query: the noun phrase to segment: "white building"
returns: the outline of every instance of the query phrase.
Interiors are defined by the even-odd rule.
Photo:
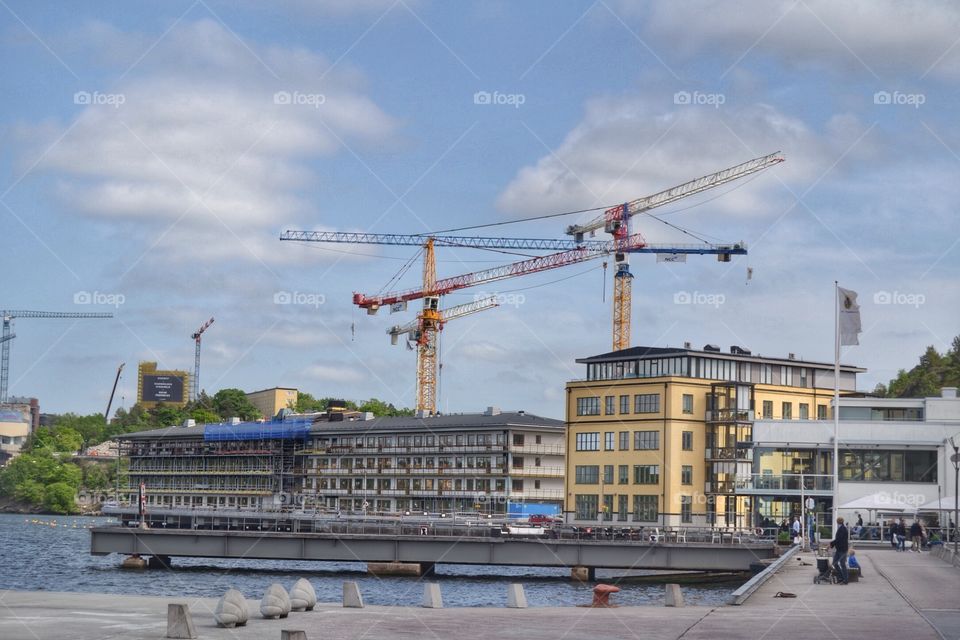
[[[946,496],[954,496],[954,467],[949,456],[954,452],[948,441],[953,435],[960,443],[960,404],[955,387],[945,387],[939,397],[913,399],[863,398],[842,398],[840,405],[838,506],[874,494],[893,509],[902,506],[909,517],[917,507]],[[832,420],[756,420],[753,429],[753,475],[738,479],[737,494],[756,496],[755,509],[762,517],[778,521],[800,512],[801,477],[803,473],[803,495],[814,498],[821,523],[826,523],[832,506],[832,471],[834,424]],[[839,511],[838,515],[856,517],[853,509]],[[865,521],[871,515],[858,508]]]

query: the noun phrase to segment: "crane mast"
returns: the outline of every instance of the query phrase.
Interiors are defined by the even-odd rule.
[[[29,310],[0,310],[3,322],[2,336],[0,336],[0,383],[0,403],[7,402],[8,396],[10,349],[11,341],[14,336],[12,332],[14,320],[18,318],[51,319],[79,319],[102,318],[113,318],[113,313],[95,313],[35,311]]]
[[[198,331],[190,335],[195,342],[195,369],[192,384],[192,400],[195,401],[199,398],[200,388],[199,380],[200,368],[201,340],[202,334],[215,322],[212,316],[208,321],[201,326]]]

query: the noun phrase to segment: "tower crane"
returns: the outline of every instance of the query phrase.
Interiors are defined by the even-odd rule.
[[[113,313],[50,312],[46,311],[18,310],[0,310],[3,322],[2,336],[0,340],[2,344],[2,355],[0,355],[0,403],[7,401],[8,382],[9,376],[10,345],[13,335],[12,330],[15,318],[66,319],[113,318]]]
[[[616,239],[630,237],[630,220],[634,216],[756,173],[786,160],[779,151],[689,181],[662,191],[610,208],[591,222],[581,225],[570,225],[565,232],[580,242],[586,233],[592,233],[602,228]],[[613,313],[613,350],[618,351],[630,347],[631,325],[632,275],[630,271],[628,253],[618,251],[615,255],[616,268],[614,276]]]
[[[201,342],[201,336],[214,322],[214,318],[212,317],[207,321],[191,336],[195,343],[195,368],[192,387],[192,400],[195,401],[199,398],[200,388],[199,382],[200,364]]]

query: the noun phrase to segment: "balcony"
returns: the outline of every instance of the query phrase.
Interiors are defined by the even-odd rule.
[[[509,470],[509,475],[515,477],[563,478],[565,474],[564,467],[514,467]]]
[[[748,477],[741,477],[736,480],[736,492],[747,494],[762,494],[777,493],[785,495],[801,495],[801,478],[802,476],[802,490],[804,494],[828,496],[832,494],[833,481],[831,475],[795,474],[773,475],[769,474],[753,474]]]
[[[719,448],[709,448],[705,450],[705,460],[732,461],[751,462],[753,459],[753,451],[751,448],[737,447],[723,447]]]
[[[708,423],[713,422],[732,423],[737,422],[746,423],[750,423],[754,422],[755,416],[755,412],[751,410],[727,409],[716,409],[705,411],[705,419]]]

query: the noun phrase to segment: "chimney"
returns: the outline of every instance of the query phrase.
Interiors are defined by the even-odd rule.
[[[957,399],[958,387],[941,387],[941,397],[948,399]]]

